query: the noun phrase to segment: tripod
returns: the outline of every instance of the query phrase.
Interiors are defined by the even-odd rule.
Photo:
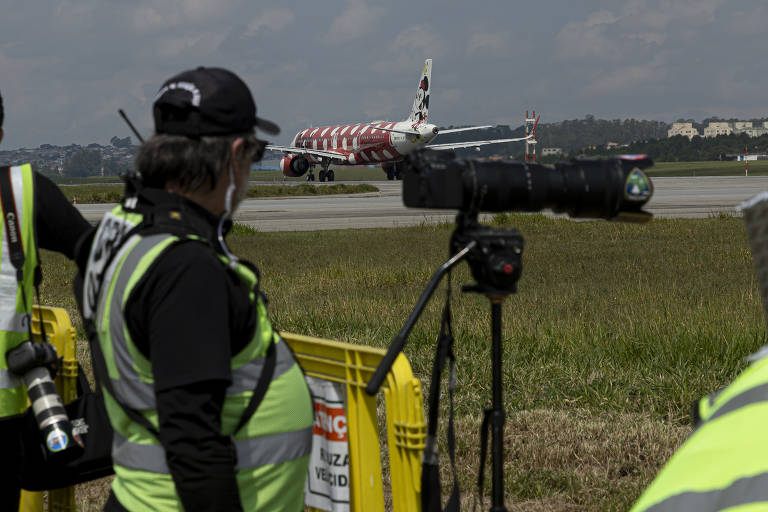
[[[491,352],[492,374],[492,407],[486,411],[481,439],[485,439],[485,425],[490,423],[492,462],[492,512],[506,512],[503,496],[503,430],[505,419],[502,390],[502,349],[501,345],[502,305],[506,297],[516,291],[516,285],[522,271],[521,257],[524,244],[523,239],[517,230],[493,229],[478,222],[477,212],[461,212],[457,217],[457,226],[451,237],[451,257],[434,273],[402,329],[394,339],[366,387],[366,392],[374,396],[383,382],[395,359],[404,348],[408,336],[438,284],[448,271],[462,260],[467,259],[472,274],[477,283],[463,288],[464,292],[481,293],[489,299],[491,306],[491,320],[492,342]],[[483,445],[482,463],[485,457],[485,450]],[[432,379],[441,377],[433,374]]]

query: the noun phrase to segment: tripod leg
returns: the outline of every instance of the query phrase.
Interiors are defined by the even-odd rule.
[[[503,431],[505,419],[505,414],[503,406],[502,383],[502,358],[501,335],[501,307],[505,296],[490,296],[491,303],[492,337],[492,384],[493,400],[492,411],[490,420],[492,437],[492,512],[506,512],[507,510],[504,505],[504,472]]]

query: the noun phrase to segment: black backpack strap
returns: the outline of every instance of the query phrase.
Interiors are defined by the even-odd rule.
[[[255,412],[261,403],[268,389],[274,375],[276,364],[276,343],[273,339],[269,346],[265,355],[265,363],[252,396],[247,407],[243,413],[238,424],[233,432],[233,435],[239,431],[248,421]]]

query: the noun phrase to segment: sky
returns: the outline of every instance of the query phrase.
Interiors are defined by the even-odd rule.
[[[739,118],[768,117],[766,40],[768,5],[762,0],[538,0],[534,3],[503,0],[454,1],[348,0],[299,1],[289,0],[51,0],[44,2],[0,1],[0,88],[6,111],[4,149],[54,144],[108,144],[111,137],[132,135],[116,111],[122,107],[145,137],[152,134],[151,106],[156,92],[168,77],[200,65],[226,67],[242,77],[254,95],[259,115],[279,123],[283,132],[269,141],[286,145],[300,129],[312,125],[405,119],[409,114],[425,58],[433,58],[430,122],[440,126],[480,124],[522,125],[525,110],[537,110],[542,123],[593,116],[606,119],[638,118],[671,122],[679,118],[734,117]]]

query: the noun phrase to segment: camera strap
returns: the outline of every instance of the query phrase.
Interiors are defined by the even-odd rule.
[[[459,492],[455,459],[454,405],[453,396],[456,382],[455,359],[453,350],[454,340],[452,329],[450,304],[451,292],[449,272],[446,298],[433,366],[429,398],[428,429],[422,463],[422,512],[459,512]],[[437,432],[441,377],[446,365],[446,360],[450,360],[448,389],[449,397],[449,420],[447,432],[447,442],[453,477],[452,491],[445,508],[441,510],[441,489],[439,473],[439,458],[437,442]]]
[[[0,167],[0,201],[2,205],[4,224],[4,229],[8,243],[10,260],[16,271],[16,279],[21,292],[24,310],[26,315],[29,339],[32,340],[31,319],[31,306],[28,305],[23,283],[23,268],[25,261],[25,255],[21,239],[22,235],[21,226],[19,222],[19,217],[16,207],[15,197],[11,177],[11,170],[9,166]],[[42,278],[39,264],[34,268],[34,287],[39,301],[39,284]],[[42,317],[40,321],[43,341],[47,341]],[[37,237],[33,237],[34,244]]]

